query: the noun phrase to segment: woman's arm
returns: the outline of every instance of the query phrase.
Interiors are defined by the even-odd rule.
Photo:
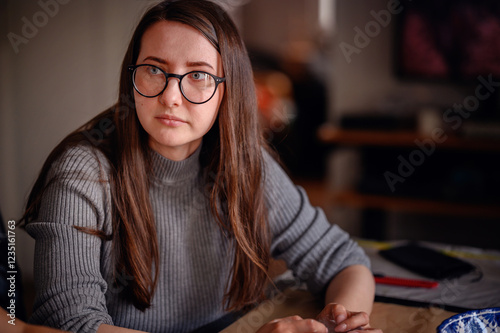
[[[101,324],[98,329],[97,332],[98,333],[125,333],[144,332],[125,328],[109,325],[105,324]]]
[[[317,320],[325,321],[332,331],[345,331],[361,327],[369,330],[369,316],[374,298],[374,280],[369,268],[369,259],[359,245],[344,231],[336,225],[329,222],[322,210],[311,205],[304,190],[295,186],[278,164],[268,155],[264,155],[266,164],[266,176],[265,191],[269,209],[269,224],[273,239],[271,248],[273,257],[277,259],[283,259],[301,282],[305,282],[310,292],[315,295],[323,293],[327,304]],[[296,332],[327,331],[326,326],[316,326],[317,321],[301,320],[297,316],[272,322],[262,327],[259,333],[272,332]],[[335,324],[332,319],[338,320]]]
[[[332,279],[327,288],[325,296],[325,300],[326,306],[317,318],[318,321],[302,318],[297,316],[278,319],[270,322],[259,329],[258,333],[291,332],[345,332],[349,331],[356,332],[355,329],[359,328],[363,331],[377,332],[382,333],[377,329],[372,329],[369,324],[369,314],[371,313],[374,297],[375,285],[373,277],[370,270],[366,266],[360,265],[353,265],[347,267],[340,272]]]
[[[64,333],[64,331],[57,330],[52,328],[33,325],[28,324],[21,320],[17,318],[13,322],[13,324],[9,323],[9,319],[10,319],[9,315],[6,310],[0,307],[0,331],[4,333]]]
[[[329,284],[326,292],[325,299],[326,306],[318,317],[318,320],[335,330],[335,332],[345,332],[360,328],[363,330],[370,329],[369,316],[371,312],[374,299],[375,285],[371,271],[366,266],[360,265],[353,265],[344,269],[335,276]],[[379,332],[381,330],[372,330]]]
[[[26,224],[26,230],[35,240],[34,273],[36,292],[36,298],[30,323],[72,331],[95,331],[101,323],[113,324],[113,320],[107,311],[105,292],[109,291],[112,297],[115,290],[110,288],[111,281],[112,259],[110,255],[110,243],[96,236],[76,229],[75,226],[96,230],[101,230],[107,234],[111,234],[111,222],[109,209],[110,195],[109,184],[106,180],[107,168],[99,154],[84,146],[79,146],[67,149],[52,165],[47,182],[47,186],[41,199],[37,220]]]
[[[366,266],[360,265],[353,265],[344,269],[335,276],[330,283],[326,291],[325,300],[326,305],[317,318],[328,327],[336,332],[354,332],[358,329],[363,331],[370,330],[373,332],[382,332],[377,329],[371,329],[370,324],[370,314],[372,309],[375,292],[375,282],[371,272]]]
[[[333,278],[328,287],[326,292],[325,299],[326,304],[334,303],[341,304],[351,311],[355,311],[364,312],[370,315],[374,299],[375,285],[372,273],[366,266],[360,265],[354,265],[346,268],[340,272]]]
[[[33,325],[28,324],[24,322],[17,318],[14,325],[9,324],[7,318],[7,312],[2,308],[0,308],[0,315],[2,318],[0,321],[0,331],[7,333],[63,333],[64,331],[57,330],[52,328]],[[139,331],[103,324],[99,326],[97,333],[127,333],[142,332]]]

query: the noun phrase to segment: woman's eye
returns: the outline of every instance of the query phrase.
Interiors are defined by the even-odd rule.
[[[193,72],[195,73],[191,73],[191,75],[190,75],[192,79],[197,80],[205,80],[207,78],[208,74],[200,72]]]
[[[161,73],[160,69],[159,69],[155,67],[147,67],[149,68],[148,70],[150,74],[155,75],[161,74]]]

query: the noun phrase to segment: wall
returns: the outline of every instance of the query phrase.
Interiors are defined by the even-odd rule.
[[[299,41],[311,41],[312,37],[316,35],[319,29],[318,20],[318,2],[315,0],[287,0],[286,3],[282,0],[252,0],[242,8],[242,34],[249,49],[256,49],[278,57],[284,56],[289,49],[291,43]]]

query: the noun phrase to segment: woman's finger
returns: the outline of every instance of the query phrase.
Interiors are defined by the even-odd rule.
[[[283,321],[285,322],[289,322],[294,321],[303,320],[303,318],[297,315],[293,315],[295,316],[292,316],[281,318],[276,319],[269,322],[268,324],[271,324]]]
[[[339,323],[343,321],[348,317],[348,313],[345,307],[339,304],[333,303],[331,303],[326,305],[322,312],[318,315],[318,319],[323,322],[327,322],[331,323],[333,319],[336,323]]]
[[[349,331],[349,333],[383,333],[381,329],[371,328],[361,328],[358,330],[359,329]]]
[[[317,321],[313,319],[303,319],[298,316],[291,316],[293,317],[288,317],[274,320],[268,323],[259,329],[257,333],[275,333],[284,332],[305,333],[320,332],[328,333],[328,329],[324,325]]]
[[[351,315],[345,320],[341,322],[337,322],[337,326],[335,328],[335,332],[346,332],[354,330],[358,328],[362,328],[368,325],[369,325],[369,317],[367,313],[363,312],[360,312],[356,313],[351,313]]]

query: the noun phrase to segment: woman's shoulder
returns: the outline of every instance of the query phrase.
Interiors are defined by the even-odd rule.
[[[57,146],[48,158],[44,167],[48,168],[45,175],[43,171],[37,183],[36,196],[32,199],[35,205],[28,217],[26,229],[29,234],[36,238],[43,234],[46,235],[56,229],[60,231],[67,227],[77,226],[109,231],[110,227],[108,213],[111,201],[109,165],[105,156],[99,149],[85,144],[65,145]]]
[[[268,182],[279,184],[284,182],[289,185],[293,185],[291,180],[286,170],[286,166],[280,161],[280,157],[278,153],[270,148],[262,148],[263,172],[265,183],[270,183]]]
[[[261,147],[261,151],[263,163],[264,168],[265,172],[272,171],[278,171],[274,169],[282,169],[282,166],[280,162],[280,158],[278,152],[277,152],[270,147]]]
[[[49,177],[52,176],[62,176],[66,177],[77,176],[85,176],[90,179],[107,180],[109,179],[110,166],[109,160],[101,150],[89,144],[83,143],[69,146],[64,148],[59,155],[55,158],[50,167]]]

